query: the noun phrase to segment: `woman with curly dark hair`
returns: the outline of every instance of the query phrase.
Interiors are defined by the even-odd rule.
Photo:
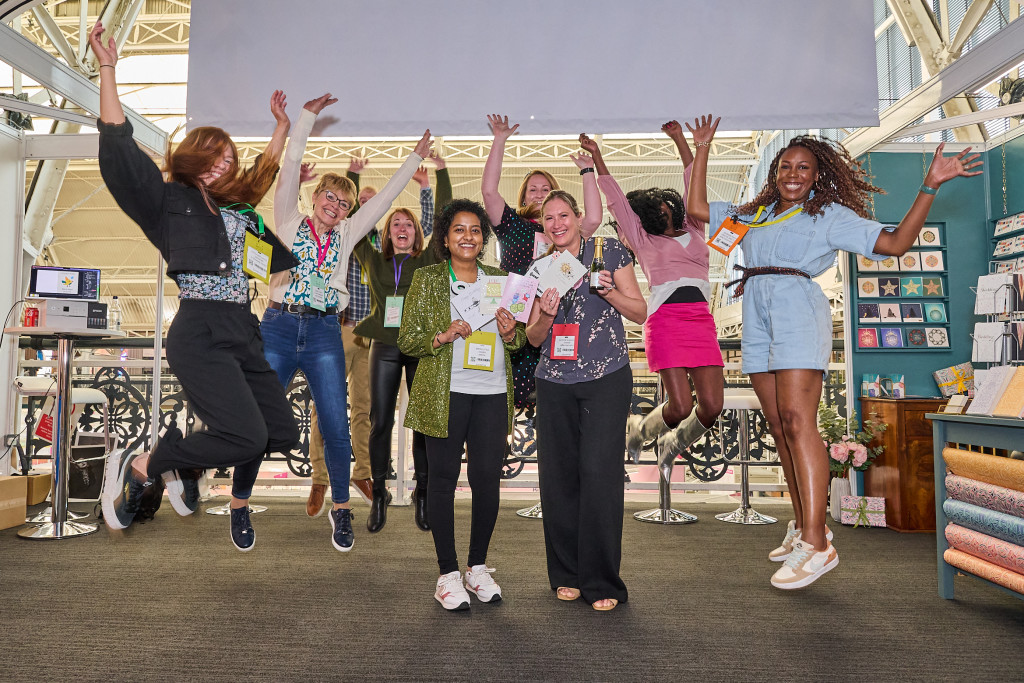
[[[771,584],[784,590],[807,586],[838,565],[838,555],[827,536],[825,514],[829,470],[827,454],[817,426],[817,411],[832,344],[832,323],[828,299],[812,279],[833,266],[839,249],[862,254],[874,260],[903,255],[916,241],[940,185],[956,177],[980,175],[978,155],[967,156],[971,148],[945,158],[940,144],[912,206],[897,227],[885,226],[869,218],[870,193],[882,191],[869,183],[861,167],[839,144],[810,136],[795,137],[771,162],[765,185],[753,201],[738,207],[724,202],[707,202],[706,175],[709,148],[719,121],[707,115],[689,127],[697,147],[687,205],[690,215],[741,235],[746,265],[737,293],[743,295],[742,370],[749,375],[776,444],[791,494],[795,517],[781,546],[769,553],[770,560],[786,562],[772,577]]]
[[[705,225],[686,214],[682,197],[673,189],[650,189],[633,191],[626,196],[609,172],[597,143],[583,133],[580,137],[581,147],[593,157],[599,175],[598,180],[621,238],[634,252],[647,278],[650,288],[644,332],[647,361],[650,370],[659,374],[668,399],[645,416],[631,415],[627,422],[626,448],[635,460],[645,442],[658,438],[660,470],[666,479],[671,475],[670,463],[711,427],[721,411],[724,398],[723,364],[714,319],[710,312],[709,249],[705,241]],[[676,144],[685,168],[684,181],[688,185],[693,157],[678,121],[671,121],[662,128]],[[690,387],[691,380],[698,398],[695,406]]]

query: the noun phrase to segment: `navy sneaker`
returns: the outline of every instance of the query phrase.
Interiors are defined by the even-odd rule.
[[[255,544],[255,532],[251,524],[250,517],[250,508],[248,506],[240,508],[232,508],[230,511],[230,533],[232,541],[236,548],[242,552],[246,552],[252,549]]]
[[[162,474],[169,500],[173,508],[179,515],[186,516],[191,515],[198,507],[200,497],[199,492],[198,478],[193,477],[191,470],[173,470]]]
[[[138,482],[132,471],[131,464],[140,454],[124,449],[116,449],[108,455],[105,467],[101,497],[101,505],[105,522],[110,529],[124,529],[131,525],[139,508],[139,502],[147,486],[151,485],[151,480],[144,483]]]
[[[354,535],[351,522],[351,510],[342,508],[330,511],[330,519],[332,527],[332,545],[338,550],[342,552],[347,552],[352,549],[354,542]]]

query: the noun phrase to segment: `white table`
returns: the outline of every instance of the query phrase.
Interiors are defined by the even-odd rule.
[[[97,524],[68,521],[68,472],[71,448],[71,383],[74,343],[76,339],[90,338],[125,337],[124,331],[105,329],[70,329],[50,327],[18,327],[4,328],[4,334],[19,337],[53,338],[57,340],[57,379],[56,414],[53,443],[53,470],[51,494],[52,508],[52,521],[24,528],[17,533],[20,537],[35,540],[56,540],[86,535],[96,532],[98,528]]]

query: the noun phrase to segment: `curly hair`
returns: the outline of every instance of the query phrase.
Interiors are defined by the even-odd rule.
[[[639,219],[644,230],[651,235],[662,235],[671,230],[680,230],[686,215],[684,201],[678,192],[669,188],[650,188],[650,189],[630,191],[626,196],[628,203]],[[661,207],[662,203],[666,204],[671,209],[671,226],[667,217],[663,214]]]
[[[793,137],[786,147],[779,151],[771,163],[764,186],[754,199],[738,208],[738,215],[754,214],[760,206],[768,206],[781,200],[777,184],[779,162],[785,152],[795,147],[803,147],[815,157],[818,167],[818,177],[813,186],[813,196],[804,203],[804,211],[811,216],[822,215],[825,205],[837,203],[850,209],[862,217],[871,218],[869,193],[875,192],[884,194],[884,190],[871,184],[860,162],[853,159],[842,145],[829,139],[806,135]]]
[[[479,203],[469,199],[456,199],[446,205],[436,219],[434,231],[431,241],[435,255],[440,262],[450,259],[451,252],[445,241],[456,215],[461,212],[473,213],[479,219],[483,240],[481,250],[486,246],[492,233],[492,227],[485,208]]]

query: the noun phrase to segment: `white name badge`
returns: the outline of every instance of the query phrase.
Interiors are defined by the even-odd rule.
[[[269,284],[272,247],[269,243],[264,242],[251,233],[246,232],[244,242],[243,272]]]
[[[312,274],[309,278],[309,302],[311,307],[322,312],[326,312],[326,287],[324,278],[317,274]]]
[[[493,371],[496,346],[496,333],[478,330],[466,338],[464,362],[463,368],[469,369]]]
[[[384,328],[395,328],[400,327],[404,303],[404,296],[391,296],[386,297],[384,318]]]

